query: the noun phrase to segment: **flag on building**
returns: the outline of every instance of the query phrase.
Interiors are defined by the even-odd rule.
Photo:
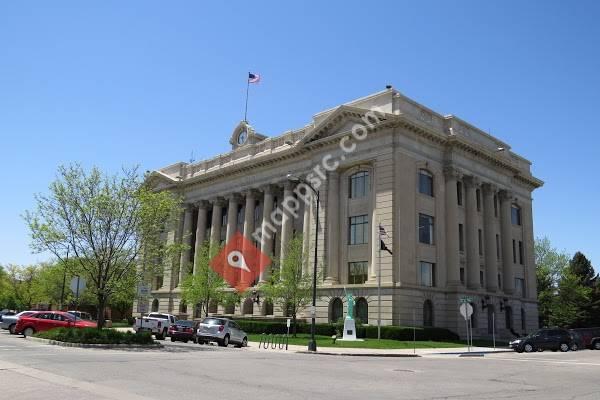
[[[388,236],[383,226],[380,223],[379,228],[380,250],[386,251],[391,255],[393,255],[392,251],[387,247],[383,239],[384,237],[388,237]]]
[[[260,82],[260,75],[258,74],[253,73],[249,73],[248,78],[248,83],[256,83]]]

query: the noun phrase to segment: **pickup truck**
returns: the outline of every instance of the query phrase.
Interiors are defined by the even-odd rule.
[[[176,322],[176,318],[173,314],[155,313],[151,313],[144,317],[136,317],[133,328],[136,333],[141,332],[150,332],[155,335],[157,340],[163,340],[168,334],[169,326]]]

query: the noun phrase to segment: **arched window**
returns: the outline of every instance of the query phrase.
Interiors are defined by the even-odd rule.
[[[224,313],[227,314],[234,314],[235,312],[235,303],[231,302],[227,303],[226,303],[224,307]]]
[[[505,309],[505,319],[506,329],[510,329],[509,330],[513,329],[513,320],[512,309],[510,306],[506,306]]]
[[[426,300],[423,305],[423,326],[428,327],[433,327],[433,319],[434,321],[433,312],[433,304],[430,300]]]
[[[419,193],[430,196],[434,197],[433,184],[433,175],[428,171],[424,169],[419,169]]]
[[[244,302],[242,308],[242,314],[245,315],[252,315],[253,313],[254,302],[252,298],[246,298]]]
[[[183,299],[180,303],[179,308],[179,313],[182,314],[186,314],[187,312],[187,304]]]
[[[331,323],[335,323],[339,321],[339,320],[343,318],[343,304],[341,299],[336,297],[330,302],[329,311],[329,320]]]
[[[194,309],[194,318],[201,318],[202,316],[202,303],[197,303]]]
[[[365,298],[361,297],[356,300],[354,311],[355,311],[355,316],[354,316],[357,321],[364,324],[368,324],[368,303]]]
[[[154,299],[152,303],[152,306],[151,311],[154,312],[158,312],[159,308],[159,301],[158,299]]]
[[[269,300],[265,300],[262,305],[261,314],[264,316],[268,315],[272,315],[274,314],[274,310],[273,303]]]
[[[212,314],[216,314],[218,311],[218,305],[217,301],[213,300],[211,300],[209,304],[208,312]]]
[[[361,198],[367,195],[369,191],[370,185],[370,179],[368,171],[360,171],[355,173],[349,177],[349,197],[352,199]]]

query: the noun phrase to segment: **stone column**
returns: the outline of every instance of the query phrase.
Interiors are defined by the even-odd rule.
[[[256,192],[250,189],[246,194],[245,206],[243,234],[249,243],[253,241],[252,235],[255,229],[254,218],[256,202]],[[247,272],[242,270],[241,273],[241,283],[251,283],[251,278]],[[244,245],[244,251],[246,248]]]
[[[446,222],[445,226],[446,238],[446,253],[447,287],[456,287],[461,286],[460,273],[460,266],[458,220],[458,208],[457,181],[460,176],[458,170],[453,167],[449,166],[444,169],[445,179],[445,208]]]
[[[261,252],[270,257],[273,255],[273,233],[270,229],[273,225],[271,221],[271,213],[273,212],[274,202],[273,188],[269,185],[263,189],[264,194],[263,203],[263,212],[261,242],[260,244],[261,248]],[[271,275],[271,265],[265,265],[260,277],[260,282],[264,282],[268,281]]]
[[[339,173],[334,171],[329,173],[327,179],[328,183],[327,208],[326,212],[327,220],[327,270],[326,282],[333,285],[339,281],[339,234],[340,229],[339,212],[340,208],[339,197],[340,193],[339,182]],[[369,221],[372,225],[375,221]]]
[[[293,235],[293,225],[294,221],[293,216],[288,207],[292,206],[296,203],[290,200],[293,196],[293,186],[291,182],[286,182],[284,185],[283,199],[282,199],[281,203],[283,215],[282,222],[281,237],[280,260],[282,261],[286,256],[288,247]],[[285,204],[287,207],[284,207]]]
[[[310,249],[310,240],[312,232],[311,227],[311,222],[313,202],[313,193],[309,191],[305,195],[305,199],[308,201],[304,203],[303,224],[303,252],[304,256],[303,271],[303,276],[310,273],[311,258]]]
[[[495,292],[498,290],[497,277],[498,273],[497,262],[497,254],[495,234],[494,196],[496,192],[496,187],[490,184],[485,184],[482,186],[483,196],[484,228],[485,256],[486,285],[488,292]]]
[[[177,287],[179,287],[189,272],[189,266],[191,257],[192,223],[193,210],[191,204],[184,205],[183,226],[182,235],[181,239],[181,243],[187,247],[181,253],[179,267],[179,274]]]
[[[228,197],[228,203],[227,224],[226,241],[229,241],[233,236],[237,230],[237,222],[238,210],[241,199],[238,194],[234,194]]]
[[[176,265],[176,256],[171,256],[166,259],[163,268],[163,283],[160,289],[162,291],[170,291],[172,288],[172,277],[174,269]],[[173,227],[168,231],[167,236],[167,245],[171,245],[176,242],[177,232],[179,228],[179,224],[175,223]]]
[[[503,189],[499,194],[500,204],[500,208],[502,247],[503,277],[503,291],[509,295],[514,293],[514,279],[512,249],[512,226],[511,215],[512,193]]]
[[[537,299],[537,287],[534,242],[533,221],[532,212],[532,202],[530,200],[524,202],[521,209],[522,211],[523,237],[526,266],[526,294],[523,296],[531,299]]]
[[[196,234],[195,250],[194,261],[193,274],[195,275],[197,271],[201,248],[207,238],[206,237],[208,210],[208,202],[203,200],[197,204],[198,208],[198,212]]]
[[[222,208],[224,204],[222,199],[219,198],[212,201],[213,206],[212,211],[211,231],[210,236],[210,253],[215,255],[215,250],[220,247],[221,228],[222,216]]]
[[[479,185],[478,180],[474,177],[469,177],[464,180],[466,188],[466,233],[467,287],[475,290],[480,288],[480,259],[478,243],[478,223],[476,191]]]

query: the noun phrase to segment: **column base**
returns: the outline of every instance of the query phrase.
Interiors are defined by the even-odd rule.
[[[327,277],[326,279],[325,277],[324,284],[327,285],[334,285],[339,283],[338,280],[332,277]]]

